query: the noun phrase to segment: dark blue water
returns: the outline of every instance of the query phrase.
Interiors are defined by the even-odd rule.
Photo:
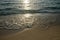
[[[0,0],[0,15],[9,14],[13,14],[26,13],[60,13],[60,0],[30,0],[27,2],[24,1],[26,0]]]

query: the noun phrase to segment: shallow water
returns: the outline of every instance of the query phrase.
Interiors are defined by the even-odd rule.
[[[47,14],[47,13],[44,14],[40,13],[42,14],[38,13],[32,14],[28,13],[26,14],[18,14],[12,15],[0,16],[0,34],[2,35],[6,35],[7,34],[8,35],[12,33],[12,34],[16,32],[20,32],[28,28],[28,29],[33,28],[31,29],[36,28],[40,28],[42,30],[49,30],[47,29],[51,27],[49,26],[59,26],[60,25],[60,21],[59,17],[60,19],[60,14],[49,14],[51,13]]]
[[[36,22],[36,26],[42,26],[44,29],[46,27],[47,29],[48,25],[53,24],[51,25],[55,24],[54,25],[56,24],[57,26],[60,22],[59,19],[60,21],[59,16],[60,18],[60,0],[24,0],[26,1],[22,0],[1,0],[0,3],[0,29],[5,30],[11,30],[11,29],[19,31],[16,29],[22,30],[26,28],[30,28],[34,25],[35,25]],[[10,14],[11,14],[11,15],[10,16]]]

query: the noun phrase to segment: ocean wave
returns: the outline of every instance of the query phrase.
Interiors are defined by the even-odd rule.
[[[19,2],[15,0],[10,0],[12,1],[7,0],[3,1],[5,0],[1,0],[2,2],[0,4],[0,15],[2,15],[7,14],[5,15],[10,14],[15,14],[28,13],[60,13],[60,1],[58,0],[59,1],[55,0],[50,0],[52,1],[48,0],[49,1],[45,0],[47,1],[38,1],[40,0],[36,1],[39,3],[31,2],[33,3],[29,3],[25,4],[27,3],[21,3],[19,0]],[[26,10],[26,8],[29,8],[29,10]],[[24,7],[25,7],[25,8],[24,9]],[[30,8],[31,8],[31,9],[30,10]]]

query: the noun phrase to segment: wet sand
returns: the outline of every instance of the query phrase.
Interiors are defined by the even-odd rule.
[[[0,36],[0,40],[60,40],[60,27],[58,26],[55,26],[51,27],[46,30],[40,30],[39,28],[35,28],[28,30],[25,31],[21,33],[19,33],[12,35],[3,37],[1,38]]]
[[[51,14],[51,15],[49,14],[49,15],[41,15],[37,17],[33,16],[38,19],[36,21],[35,20],[33,24],[31,29],[30,28],[27,28],[28,30],[18,31],[17,33],[16,30],[12,32],[16,32],[16,33],[9,34],[8,32],[10,32],[11,33],[12,31],[10,32],[10,30],[8,32],[6,32],[7,33],[10,35],[5,35],[5,31],[4,30],[2,34],[4,34],[3,36],[0,35],[0,40],[60,40],[60,24],[59,23],[60,23],[60,19],[59,18],[60,17],[59,14],[58,15],[55,15],[55,14],[54,15]],[[13,15],[12,16],[9,16],[7,17],[7,16],[2,17],[4,16],[0,17],[1,20],[5,21],[5,19],[6,19],[6,21],[10,23],[10,22],[13,23],[13,22],[11,22],[11,19],[17,18],[15,20],[17,20],[17,23],[19,23],[18,17],[20,17],[20,16],[13,16]],[[8,20],[10,18],[10,20]],[[49,17],[47,18],[47,17]],[[4,19],[4,18],[6,18]],[[1,23],[1,21],[0,22]],[[28,21],[28,22],[30,22]],[[45,25],[43,26],[43,25]],[[56,19],[56,20],[55,19]],[[8,21],[7,20],[8,20]],[[14,21],[14,20],[13,20]],[[3,22],[4,23],[4,22]],[[1,25],[0,25],[1,26]],[[47,26],[48,26],[48,27]],[[18,30],[19,30],[19,29]],[[0,33],[1,33],[1,32]]]

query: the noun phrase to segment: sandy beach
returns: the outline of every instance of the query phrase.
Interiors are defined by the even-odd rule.
[[[0,40],[60,40],[60,0],[0,0]]]
[[[19,28],[18,31],[12,29],[12,31],[11,30],[7,30],[7,31],[6,30],[2,30],[2,33],[0,29],[0,40],[60,40],[60,25],[59,25],[60,21],[59,21],[60,19],[59,18],[60,16],[58,14],[54,14],[54,15],[53,14],[44,14],[43,16],[42,14],[38,14],[38,17],[37,14],[32,14],[33,16],[32,16],[32,19],[36,18],[35,19],[37,18],[37,20],[34,20],[34,22],[32,22],[31,24],[33,24],[33,25],[30,25],[30,23],[31,21],[29,21],[28,20],[26,21],[25,17],[23,16],[23,14],[20,14],[20,15],[18,14],[18,15],[9,15],[9,16],[2,16],[0,17],[1,20],[0,23],[2,23],[0,26],[4,26],[2,28],[4,28],[7,25],[8,28],[10,28],[9,25],[17,23],[15,26],[13,25],[13,26],[11,26],[11,28],[14,28],[14,27],[22,27],[25,28],[25,29],[24,29],[20,31]],[[19,17],[22,15],[22,16],[25,19],[21,22],[21,20],[22,18]],[[18,24],[20,25],[22,25],[22,24],[20,24],[20,21],[21,23],[24,23],[24,25],[23,26],[18,26]],[[31,20],[31,18],[27,16],[26,17],[28,17],[27,19],[30,18],[30,20]],[[28,26],[27,28],[25,28],[25,24],[26,24],[26,26]],[[29,25],[30,25],[31,28],[29,28]],[[6,22],[8,22],[8,26]],[[26,24],[27,22],[29,25]],[[25,20],[25,23],[24,23],[24,20]],[[5,21],[5,24],[4,24]],[[8,20],[8,19],[10,19]],[[20,19],[18,20],[18,19]],[[9,24],[9,23],[11,23]],[[26,29],[28,29],[26,30]],[[56,20],[55,20],[56,19]],[[16,20],[17,20],[17,21]],[[33,20],[32,20],[33,21]],[[24,26],[24,27],[23,27]],[[3,36],[2,36],[3,35]]]
[[[58,26],[54,26],[47,29],[43,30],[38,29],[40,28],[35,28],[28,30],[25,31],[20,33],[19,31],[18,33],[8,36],[7,36],[1,38],[0,36],[0,40],[60,40],[60,27]]]

